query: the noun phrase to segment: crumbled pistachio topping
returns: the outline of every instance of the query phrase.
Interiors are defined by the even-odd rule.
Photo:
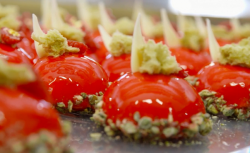
[[[231,40],[235,39],[235,35],[232,31],[226,30],[228,29],[224,26],[223,26],[217,25],[219,26],[212,26],[212,29],[214,34],[217,39],[230,40]]]
[[[6,27],[14,30],[18,30],[21,25],[21,23],[18,19],[17,21],[17,17],[13,15],[10,15],[0,18],[0,28]]]
[[[31,82],[36,80],[36,76],[30,67],[24,64],[14,64],[8,63],[2,59],[0,59],[0,85],[5,85],[10,86],[24,84]]]
[[[104,112],[102,108],[103,103],[99,103],[96,109],[95,113],[92,118],[97,124],[104,126],[105,131],[108,136],[115,136],[120,134],[121,131],[127,138],[128,136],[130,140],[135,140],[135,141],[143,139],[152,140],[165,140],[170,138],[187,137],[192,137],[199,133],[202,135],[206,135],[211,131],[212,127],[212,122],[208,114],[203,114],[199,113],[191,117],[190,123],[182,127],[179,123],[173,120],[169,123],[169,117],[165,119],[153,119],[149,117],[145,116],[141,116],[139,112],[135,112],[133,115],[133,120],[125,118],[122,120],[116,120],[115,122],[107,116]],[[163,134],[165,137],[164,139]]]
[[[219,60],[219,61],[221,64],[225,64],[236,65],[250,68],[250,37],[242,40],[237,44],[228,44],[220,48],[221,57]]]
[[[134,22],[128,18],[126,17],[122,17],[124,18],[121,18],[116,21],[114,27],[115,25],[115,28],[113,32],[115,32],[117,30],[124,34],[128,34],[129,35],[133,33],[134,27]]]
[[[5,17],[9,15],[13,15],[17,16],[19,13],[19,8],[18,7],[13,5],[9,5],[3,6],[0,4],[0,18],[1,18]]]
[[[4,145],[0,148],[1,152],[16,153],[36,152],[57,153],[73,153],[73,150],[68,146],[70,139],[69,135],[71,130],[71,126],[70,122],[64,121],[62,124],[63,137],[58,137],[53,133],[47,130],[41,130],[38,132],[30,135],[26,137],[11,138],[7,138],[8,142],[7,140]]]
[[[155,25],[154,26],[153,32],[154,38],[157,37],[159,37],[163,36],[163,24],[160,22]]]
[[[67,24],[65,24],[59,29],[57,29],[61,34],[69,40],[75,40],[73,41],[83,42],[83,37],[84,39],[85,34],[81,29],[71,26]]]
[[[79,48],[75,48],[75,47],[68,46],[67,39],[57,30],[49,30],[47,34],[43,36],[36,35],[35,33],[32,33],[32,39],[36,41],[41,45],[42,45],[45,50],[45,51],[48,55],[49,56],[57,57],[64,54],[64,53],[69,52],[78,52],[80,51]]]
[[[198,77],[192,76],[188,76],[184,79],[191,85],[194,86],[198,86],[199,84]]]
[[[241,38],[245,38],[250,37],[250,24],[248,23],[244,24],[240,27],[239,35]]]
[[[56,109],[61,113],[75,113],[80,115],[93,114],[94,110],[94,106],[95,107],[102,101],[103,93],[101,92],[94,94],[89,94],[89,95],[83,92],[79,95],[77,95],[73,96],[72,100],[69,100],[67,103],[67,108],[64,102],[58,102],[56,105]],[[77,111],[72,108],[76,105],[80,105],[86,98],[87,100],[87,102],[92,106],[87,108],[82,111]]]
[[[197,52],[201,51],[204,47],[205,43],[205,39],[196,28],[186,28],[184,32],[184,36],[181,39],[181,43],[183,47],[188,48],[196,52]]]
[[[140,73],[157,74],[163,74],[168,75],[174,73],[178,73],[181,69],[181,68],[178,64],[175,57],[173,56],[171,56],[170,52],[167,46],[162,44],[161,42],[156,44],[153,40],[149,40],[143,47],[139,49],[138,54],[139,52],[140,64],[139,71]]]
[[[201,97],[208,112],[214,115],[219,115],[217,114],[221,113],[225,116],[230,117],[235,117],[241,120],[244,120],[250,118],[250,109],[248,108],[237,108],[237,104],[231,105],[227,105],[227,101],[224,100],[224,96],[223,95],[219,97],[218,97],[216,92],[207,90],[202,90],[199,94]]]
[[[123,54],[129,54],[131,53],[132,41],[132,36],[125,35],[117,31],[118,32],[115,32],[112,36],[111,42],[110,45],[110,53],[114,56],[119,56]]]
[[[88,9],[89,13],[90,11],[89,15],[89,19],[90,17],[89,23],[88,23],[92,30],[93,29],[97,29],[97,28],[101,21],[100,19],[100,15],[99,8],[94,6],[92,6],[88,7]]]

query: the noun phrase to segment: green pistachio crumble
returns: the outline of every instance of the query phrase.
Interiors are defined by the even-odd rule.
[[[142,140],[153,140],[160,141],[169,139],[173,138],[186,137],[192,137],[199,133],[202,135],[206,135],[211,131],[212,127],[212,122],[209,115],[200,113],[192,116],[190,122],[184,126],[180,125],[178,122],[174,121],[173,116],[163,119],[153,119],[147,116],[141,116],[139,112],[134,112],[132,120],[127,118],[120,120],[118,119],[115,121],[107,116],[104,112],[102,108],[103,102],[99,102],[97,106],[94,114],[92,118],[98,125],[104,126],[104,130],[108,136],[114,137],[118,135],[122,132],[124,136],[129,138],[129,140],[139,141]]]
[[[110,53],[114,56],[119,56],[123,54],[129,54],[131,53],[132,41],[132,36],[125,35],[117,31],[118,32],[116,32],[112,35],[112,39],[110,45]]]
[[[83,42],[83,37],[84,39],[85,34],[82,30],[75,27],[73,27],[67,24],[65,24],[59,29],[57,29],[61,34],[69,40],[75,40],[73,41]]]
[[[233,40],[235,39],[235,35],[232,31],[226,30],[228,29],[224,26],[220,26],[221,25],[217,26],[212,26],[212,29],[214,34],[217,39],[229,40]]]
[[[79,115],[86,115],[93,114],[95,106],[96,108],[101,101],[103,96],[103,93],[101,92],[94,94],[89,94],[89,95],[83,92],[79,95],[77,95],[73,96],[72,100],[69,100],[67,103],[63,102],[58,102],[56,106],[55,106],[57,110],[61,113],[65,114],[66,113],[75,113]],[[77,111],[72,108],[76,105],[79,105],[84,102],[85,99],[91,106],[81,111]],[[65,104],[67,104],[67,108],[66,106]]]
[[[9,15],[7,16],[6,16],[2,18],[0,18],[0,28],[6,27],[14,30],[19,30],[20,25],[21,27],[21,23],[18,19],[17,21],[17,17],[13,15]]]
[[[208,112],[214,115],[219,115],[217,114],[221,113],[225,116],[230,117],[235,117],[241,120],[246,120],[244,119],[250,118],[250,109],[248,108],[237,108],[237,104],[232,105],[228,106],[226,103],[228,102],[226,100],[225,102],[223,95],[219,97],[215,96],[218,94],[216,92],[207,90],[202,90],[199,94],[201,97]]]
[[[15,15],[16,16],[20,14],[19,12],[19,8],[18,7],[13,5],[9,5],[3,6],[0,4],[0,18],[7,17],[5,16],[11,15]]]
[[[184,79],[191,85],[194,86],[194,87],[199,85],[199,82],[197,77],[192,76],[188,76]]]
[[[133,33],[134,26],[134,22],[133,21],[126,17],[123,17],[119,19],[115,22],[115,28],[112,33],[116,31],[117,30],[124,34],[125,34],[129,35]]]
[[[92,133],[91,132],[90,137],[93,139],[91,140],[98,141],[101,139],[102,134],[100,133]]]
[[[219,61],[221,64],[225,64],[236,65],[245,67],[250,68],[250,59],[249,61],[250,55],[250,36],[249,38],[243,39],[237,44],[228,44],[220,48],[221,56],[221,57],[219,60]]]
[[[5,142],[7,144],[2,144],[4,145],[0,147],[0,152],[9,153],[36,153],[40,152],[53,153],[73,153],[72,149],[68,146],[70,139],[69,134],[70,136],[70,131],[71,131],[69,127],[71,127],[70,122],[66,122],[64,121],[61,126],[62,126],[63,135],[62,137],[58,137],[53,133],[49,131],[45,130],[41,130],[37,133],[31,134],[25,137],[12,138],[9,138],[9,141]]]
[[[68,46],[67,39],[57,30],[49,30],[48,33],[42,36],[37,35],[33,33],[32,34],[32,39],[36,41],[41,45],[42,45],[49,57],[50,56],[57,57],[67,52],[78,52],[80,51],[79,48],[75,48],[75,47]]]
[[[28,65],[22,64],[16,64],[8,63],[4,60],[0,58],[0,85],[9,86],[19,85],[28,83],[36,80],[36,76],[32,70]]]
[[[250,24],[248,23],[244,24],[243,24],[240,29],[239,34],[241,38],[245,38],[250,37]]]
[[[149,40],[143,47],[139,49],[139,57],[141,62],[140,63],[139,71],[140,73],[157,74],[163,74],[168,75],[174,73],[178,73],[181,69],[177,62],[175,57],[173,56],[171,56],[170,52],[167,46],[162,44],[163,43],[158,43],[156,44],[153,40]]]
[[[189,28],[184,31],[184,35],[181,39],[181,43],[183,47],[190,49],[193,51],[198,52],[202,50],[204,48],[205,44],[205,39],[196,28]]]

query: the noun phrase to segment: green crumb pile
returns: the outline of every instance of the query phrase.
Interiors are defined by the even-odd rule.
[[[65,37],[69,40],[75,40],[73,41],[83,42],[83,37],[84,39],[85,34],[82,30],[75,27],[73,27],[67,24],[65,24],[61,27],[63,28],[57,29],[64,37]]]
[[[75,48],[75,47],[68,46],[67,39],[57,30],[49,30],[47,34],[42,36],[39,36],[33,33],[32,35],[32,39],[36,41],[41,45],[42,45],[45,50],[45,51],[48,55],[49,56],[57,57],[67,52],[78,52],[80,51],[79,48]]]
[[[114,56],[119,56],[123,54],[129,54],[131,53],[132,43],[132,36],[128,36],[123,34],[119,32],[115,32],[112,37],[112,39],[110,45],[110,53]]]
[[[0,18],[7,17],[5,16],[11,15],[15,15],[15,16],[19,15],[19,8],[18,7],[13,5],[9,5],[3,6],[0,4]]]
[[[134,24],[134,22],[128,18],[126,17],[125,17],[118,19],[115,23],[115,28],[113,32],[115,32],[117,30],[124,34],[129,34],[127,35],[133,34]]]
[[[2,59],[0,59],[0,85],[9,86],[24,84],[31,82],[36,80],[36,77],[32,70],[26,65],[22,64],[12,64],[8,63]]]
[[[90,17],[89,15],[90,18],[89,23],[88,23],[92,29],[97,29],[99,24],[101,23],[100,14],[99,8],[94,6],[90,6],[92,7],[89,7],[88,11],[92,13],[89,13]]]
[[[240,27],[239,35],[241,38],[245,38],[250,37],[250,24],[248,23],[243,25]]]
[[[175,57],[173,56],[171,56],[170,52],[167,46],[163,45],[162,43],[158,43],[156,44],[153,40],[149,40],[143,47],[139,49],[138,54],[139,52],[140,64],[139,71],[140,73],[157,74],[163,74],[168,75],[174,73],[178,73],[181,69],[181,68],[178,64]]]
[[[161,23],[157,23],[154,27],[153,32],[154,33],[152,33],[154,38],[163,36],[163,24]]]
[[[204,38],[197,29],[193,28],[188,28],[184,31],[184,35],[182,39],[181,38],[181,43],[183,47],[188,48],[196,52],[197,52],[201,51],[204,47],[205,43],[205,39]]]
[[[212,29],[214,34],[217,39],[229,40],[233,40],[235,39],[235,35],[232,31],[226,30],[228,29],[224,26],[220,26],[221,25],[217,26],[212,26]]]
[[[18,30],[21,25],[21,22],[17,20],[17,17],[13,15],[9,15],[7,16],[6,16],[2,18],[0,18],[0,28],[6,27],[14,30]]]
[[[250,68],[250,37],[242,40],[237,44],[229,44],[224,46],[220,48],[221,56],[219,60],[220,63],[223,64],[237,65],[239,66],[246,67]]]
[[[10,5],[4,6],[3,7],[0,3],[0,28],[5,27],[15,30],[18,30],[21,24],[21,23],[17,18],[19,14],[19,10],[17,6]]]

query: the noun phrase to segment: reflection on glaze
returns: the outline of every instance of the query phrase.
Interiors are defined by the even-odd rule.
[[[131,60],[131,54],[124,54],[120,56],[115,57],[110,54],[106,57],[106,58],[102,63],[102,65],[104,69],[109,77],[109,81],[113,82],[114,81],[116,80],[124,74],[128,72],[131,72],[131,66],[130,68]]]
[[[133,114],[137,111],[139,111],[141,116],[147,116],[153,118],[153,119],[168,118],[168,117],[172,109],[173,120],[181,122],[189,121],[191,116],[200,112],[205,113],[205,109],[203,103],[200,98],[196,92],[184,79],[178,78],[174,76],[154,75],[135,73],[134,74],[128,73],[123,76],[113,83],[108,89],[104,95],[103,99],[104,103],[102,108],[107,116],[115,121],[118,119],[128,118],[132,120],[133,118]]]
[[[63,55],[57,58],[49,57],[40,59],[35,66],[35,69],[39,72],[42,77],[42,79],[48,86],[50,92],[52,96],[54,104],[58,102],[65,102],[65,105],[67,105],[67,102],[72,99],[74,95],[79,95],[83,92],[87,94],[95,94],[101,91],[103,92],[107,87],[108,83],[108,78],[102,67],[97,63],[90,58],[79,55]],[[91,105],[87,102],[84,102],[79,105],[74,105],[74,109],[81,109]]]
[[[189,75],[196,75],[199,71],[201,69],[205,66],[211,63],[211,58],[209,54],[205,51],[195,52],[189,49],[183,48],[170,48],[170,50],[173,56],[177,56],[176,57],[177,62],[181,65],[184,70],[188,72]]]
[[[246,107],[250,107],[249,97],[250,91],[250,69],[242,67],[226,65],[222,65],[217,63],[214,63],[204,68],[200,71],[198,75],[199,79],[199,86],[197,87],[198,91],[200,91],[204,89],[206,89],[217,92],[219,96],[223,95],[225,100],[227,101],[227,105],[234,104],[238,104],[237,108]]]

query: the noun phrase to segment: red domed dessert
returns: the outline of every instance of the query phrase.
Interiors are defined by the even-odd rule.
[[[203,68],[198,74],[198,83],[197,90],[199,91],[208,112],[215,115],[221,113],[226,116],[232,116],[242,120],[246,119],[250,117],[250,107],[249,98],[250,90],[249,92],[250,84],[250,76],[249,51],[250,51],[249,44],[249,38],[243,39],[237,44],[229,44],[219,48],[219,44],[216,41],[211,29],[210,23],[211,22],[207,21],[208,26],[209,44],[211,55],[213,59],[213,63]]]
[[[35,41],[37,51],[40,58],[34,67],[40,74],[42,79],[47,86],[49,91],[52,96],[53,100],[53,104],[57,106],[56,108],[61,111],[66,112],[72,112],[77,111],[88,112],[90,113],[94,111],[94,106],[99,100],[99,98],[108,86],[108,79],[107,75],[101,66],[96,62],[92,59],[84,56],[83,54],[87,48],[83,43],[69,41],[65,38],[56,30],[49,30],[47,34],[44,34],[41,30],[35,16],[33,16],[33,21],[34,31],[32,37]]]
[[[98,103],[96,112],[93,116],[93,119],[105,127],[105,131],[108,135],[113,136],[121,132],[126,136],[134,140],[148,139],[149,140],[163,140],[171,138],[176,138],[191,137],[199,133],[203,135],[207,134],[212,129],[212,124],[209,118],[205,112],[205,108],[201,99],[193,87],[188,82],[183,79],[185,76],[181,68],[176,61],[175,57],[171,56],[168,48],[161,43],[156,44],[152,39],[145,43],[141,33],[140,24],[140,18],[138,18],[136,24],[133,37],[131,60],[131,65],[132,73],[127,73],[111,84],[111,85],[104,94],[102,102]]]
[[[1,64],[0,75],[1,80],[0,83],[0,129],[1,133],[0,144],[0,151],[3,152],[13,153],[20,152],[31,152],[40,148],[49,152],[59,152],[70,151],[67,145],[68,141],[69,128],[67,124],[63,128],[59,120],[59,117],[57,113],[53,108],[53,106],[46,100],[51,100],[47,96],[46,91],[40,80],[28,65],[24,64],[14,64],[0,59],[0,66]]]
[[[202,67],[206,66],[207,65],[211,62],[211,58],[210,56],[205,49],[205,33],[201,30],[200,30],[193,25],[192,26],[193,22],[189,23],[188,21],[187,23],[192,25],[185,25],[185,20],[180,17],[181,23],[178,30],[182,30],[183,36],[184,37],[180,38],[179,34],[177,34],[171,25],[168,18],[167,17],[166,12],[165,10],[161,10],[161,14],[162,20],[164,27],[164,32],[165,42],[170,48],[172,55],[176,56],[177,61],[186,72],[190,75],[196,75]]]

